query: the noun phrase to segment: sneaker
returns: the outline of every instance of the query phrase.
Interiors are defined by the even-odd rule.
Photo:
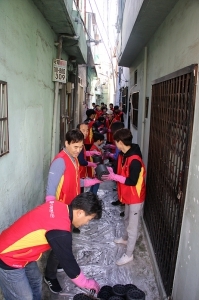
[[[62,290],[62,289],[57,279],[50,279],[46,277],[44,277],[44,281],[48,286],[51,292],[57,294],[63,291]]]
[[[121,258],[115,263],[120,266],[121,265],[127,264],[128,263],[133,260],[133,255],[131,256],[130,257],[125,254],[123,254]]]
[[[57,269],[57,273],[65,272],[64,271],[64,269],[62,267],[58,267]]]
[[[118,200],[110,203],[115,206],[120,205],[120,201]]]
[[[127,245],[127,240],[125,240],[121,237],[119,238],[114,240],[115,243],[118,244],[122,244]]]
[[[80,234],[80,229],[75,227],[73,229],[73,233]]]
[[[121,215],[119,216],[124,217],[125,214],[124,211],[119,214]]]

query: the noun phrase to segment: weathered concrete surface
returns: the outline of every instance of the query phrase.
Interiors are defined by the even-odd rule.
[[[125,246],[121,245],[116,245],[113,241],[115,236],[120,237],[123,227],[123,219],[118,215],[122,211],[122,207],[115,207],[111,205],[111,202],[117,199],[117,192],[112,192],[113,182],[108,182],[102,184],[98,194],[104,203],[104,210],[102,218],[100,221],[93,221],[88,225],[81,228],[81,235],[74,234],[73,241],[73,250],[78,262],[85,274],[89,277],[95,278],[102,287],[104,284],[112,285],[119,283],[123,284],[132,283],[141,289],[146,293],[146,300],[158,300],[160,299],[150,259],[147,249],[147,245],[143,233],[142,229],[141,229],[134,253],[134,260],[130,263],[119,267],[114,263],[125,252]],[[45,283],[43,287],[44,300],[49,299],[53,300],[58,299],[71,299],[77,293],[81,293],[80,289],[76,287],[64,273],[59,273],[57,277],[66,294],[67,295],[56,295],[54,294],[50,293]],[[41,261],[43,266],[45,264],[45,257]]]

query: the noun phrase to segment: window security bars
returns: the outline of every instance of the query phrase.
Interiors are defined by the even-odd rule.
[[[7,88],[7,83],[2,81],[0,81],[0,157],[9,152],[9,145],[8,126],[8,107]]]
[[[152,89],[151,118],[147,176],[147,192],[144,211],[144,220],[146,224],[153,248],[165,290],[169,297],[172,293],[172,289],[178,249],[185,198],[191,146],[195,99],[195,90],[197,69],[197,65],[192,65],[153,82]]]
[[[132,101],[133,117],[133,122],[132,122],[134,127],[137,129],[138,125],[138,116],[139,100],[139,92],[136,92],[132,94]]]

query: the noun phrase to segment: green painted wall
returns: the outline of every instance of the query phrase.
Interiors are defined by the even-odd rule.
[[[2,230],[27,211],[43,201],[46,182],[50,161],[52,120],[54,93],[54,84],[52,81],[52,61],[56,56],[56,49],[54,46],[54,42],[57,38],[52,30],[41,14],[31,0],[7,0],[0,2],[0,80],[8,82],[8,102],[9,124],[9,133],[10,153],[0,158],[0,231]]]

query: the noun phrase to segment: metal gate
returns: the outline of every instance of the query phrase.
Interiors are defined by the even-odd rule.
[[[179,241],[183,212],[186,189],[192,133],[195,99],[195,90],[197,71],[197,65],[192,65],[167,76],[155,80],[152,84],[151,121],[150,130],[150,136],[147,175],[147,193],[144,212],[144,218],[152,244],[163,283],[167,296],[171,295]]]

